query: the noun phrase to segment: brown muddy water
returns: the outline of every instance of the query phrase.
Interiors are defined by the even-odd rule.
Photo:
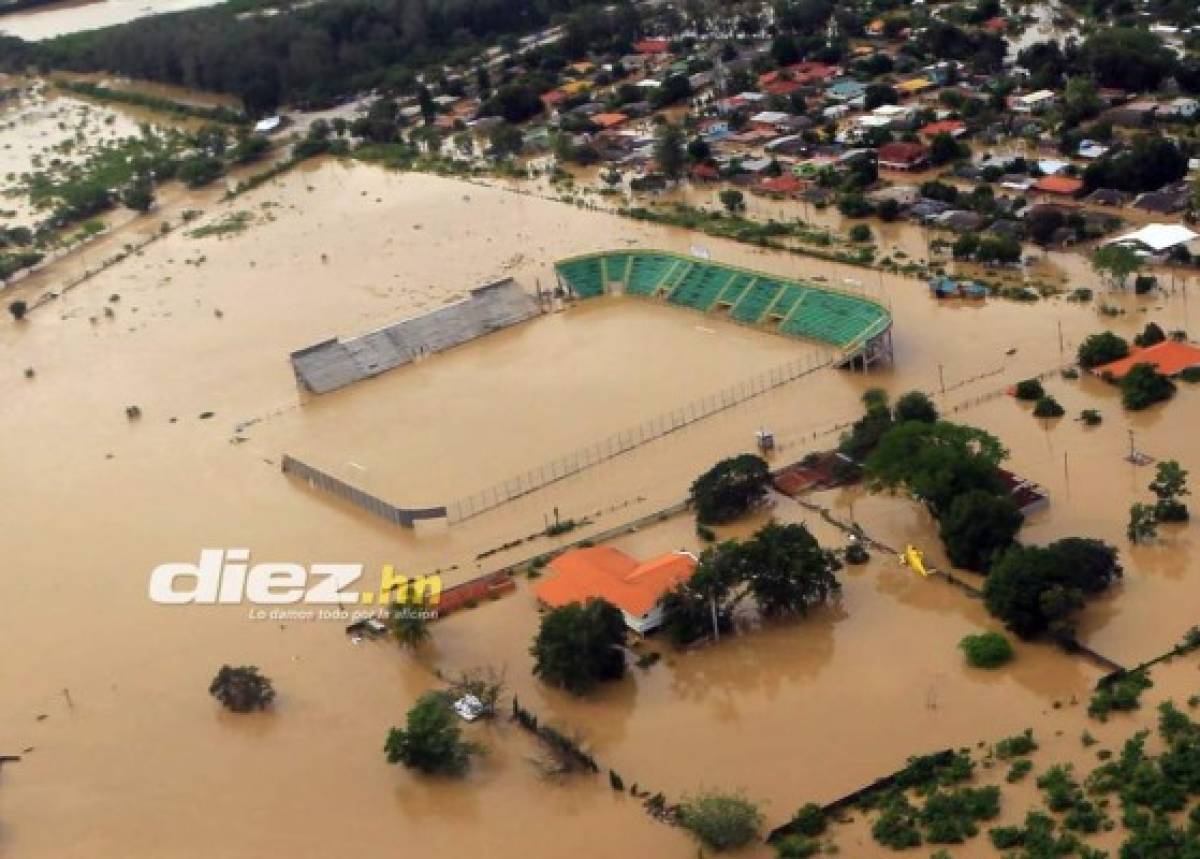
[[[39,41],[70,33],[112,26],[151,15],[182,11],[216,4],[220,0],[68,0],[18,12],[0,15],[0,32],[30,41]]]
[[[167,856],[292,854],[317,857],[406,842],[424,855],[695,856],[694,845],[597,781],[546,783],[525,760],[536,752],[509,723],[470,728],[492,751],[463,783],[421,780],[382,761],[384,732],[442,672],[485,663],[507,666],[510,684],[530,707],[584,735],[603,764],[673,798],[704,786],[741,788],[762,801],[773,824],[807,799],[826,800],[902,763],[908,755],[1013,732],[1085,697],[1098,670],[1045,648],[1025,645],[1010,670],[984,676],[965,669],[953,645],[965,633],[993,626],[978,603],[938,581],[917,580],[886,556],[845,574],[841,604],[798,623],[751,631],[710,650],[674,655],[585,701],[572,701],[531,681],[526,650],[537,619],[527,590],[437,624],[431,646],[414,659],[385,644],[351,645],[336,622],[252,622],[245,607],[155,607],[145,593],[150,569],[167,561],[194,561],[202,547],[248,547],[256,560],[388,563],[457,580],[652,512],[683,497],[693,476],[722,455],[748,450],[760,425],[777,432],[780,463],[833,443],[867,386],[930,390],[955,417],[996,431],[1013,450],[1013,467],[1050,488],[1054,502],[1026,528],[1030,540],[1082,532],[1121,544],[1129,574],[1119,593],[1085,613],[1087,639],[1119,660],[1133,660],[1178,640],[1192,596],[1189,525],[1132,554],[1121,537],[1125,509],[1150,478],[1119,463],[1128,426],[1148,452],[1189,462],[1196,392],[1186,388],[1168,405],[1130,420],[1100,382],[1050,382],[1070,412],[1100,407],[1106,424],[1088,431],[1066,419],[1047,429],[1005,396],[974,402],[1022,378],[1063,364],[1086,333],[1109,326],[1129,335],[1151,316],[1170,329],[1187,323],[1187,292],[1161,298],[1113,297],[1130,312],[1114,320],[1068,302],[936,304],[919,282],[737,245],[454,180],[328,162],[292,173],[224,206],[207,197],[205,223],[245,210],[253,221],[243,233],[201,239],[178,231],[35,312],[24,324],[0,323],[0,471],[5,571],[0,574],[0,755],[33,750],[0,775],[0,852],[18,857],[123,856],[146,845]],[[298,395],[286,354],[334,334],[352,334],[431,308],[499,275],[549,285],[555,258],[627,244],[684,251],[699,242],[719,260],[788,275],[860,280],[896,314],[896,367],[867,376],[826,369],[457,527],[407,534],[312,493],[279,474],[279,455],[298,450],[335,470],[351,460],[387,476],[387,489],[406,501],[537,464],[543,453],[652,417],[714,387],[811,348],[694,314],[622,300],[575,308],[313,402]],[[912,502],[839,491],[820,497],[892,544],[913,540],[937,557],[932,526]],[[204,690],[221,662],[259,664],[281,690],[275,713],[238,719],[220,714]],[[640,555],[694,544],[692,524],[679,517],[620,539]],[[541,530],[552,508],[594,521],[577,532],[475,560],[482,551]],[[57,284],[53,268],[6,291],[31,300]],[[793,520],[803,511],[782,501],[776,515]],[[828,545],[841,537],[815,522]],[[1058,481],[1068,452],[1070,485]]]

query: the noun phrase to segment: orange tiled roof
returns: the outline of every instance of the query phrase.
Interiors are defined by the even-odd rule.
[[[590,121],[601,128],[611,128],[619,125],[627,121],[628,117],[623,113],[616,112],[612,113],[597,113],[590,117]]]
[[[1158,372],[1168,376],[1173,376],[1190,367],[1200,366],[1200,349],[1188,343],[1171,340],[1167,340],[1143,349],[1134,349],[1128,357],[1096,368],[1095,372],[1102,374],[1109,374],[1116,379],[1123,378],[1136,364],[1147,363],[1154,364]]]
[[[1083,188],[1083,180],[1065,176],[1042,176],[1034,186],[1036,191],[1067,196],[1075,194]]]
[[[644,616],[671,587],[690,578],[696,567],[696,561],[688,554],[674,552],[640,563],[620,550],[607,546],[598,546],[567,551],[552,560],[548,566],[556,574],[540,582],[534,589],[538,599],[547,605],[556,607],[600,597],[635,617]]]

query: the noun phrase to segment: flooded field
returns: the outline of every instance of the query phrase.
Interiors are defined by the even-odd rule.
[[[182,11],[216,4],[221,0],[66,0],[27,10],[0,15],[0,32],[32,41],[39,41],[70,33],[112,26],[150,15]]]
[[[247,211],[246,230],[197,239],[181,229],[33,313],[24,324],[0,323],[0,471],[5,571],[0,574],[0,624],[10,643],[0,669],[0,754],[31,752],[1,775],[0,853],[23,857],[117,857],[146,842],[168,856],[206,856],[219,838],[224,856],[324,856],[408,840],[424,855],[695,856],[694,844],[609,790],[604,779],[547,783],[525,759],[536,752],[511,723],[470,728],[492,751],[462,784],[418,779],[383,762],[383,736],[440,671],[504,664],[512,690],[547,719],[580,729],[603,764],[673,798],[704,786],[745,788],[777,824],[806,800],[827,800],[901,764],[908,755],[1003,736],[1035,723],[1078,736],[1083,702],[1099,669],[1042,646],[1022,646],[1012,668],[985,676],[965,668],[954,644],[966,633],[995,626],[978,603],[941,581],[917,579],[886,556],[844,574],[840,605],[799,622],[750,631],[715,648],[667,657],[586,701],[570,700],[532,681],[526,649],[538,619],[527,589],[436,624],[430,648],[413,657],[386,643],[350,645],[339,622],[251,622],[244,607],[154,607],[145,596],[149,570],[166,561],[194,561],[202,547],[248,547],[256,560],[335,561],[446,571],[449,583],[620,524],[681,500],[694,476],[722,455],[749,450],[757,427],[776,431],[780,464],[834,443],[867,386],[928,390],[952,417],[995,431],[1012,450],[1012,468],[1049,488],[1053,502],[1021,534],[1034,542],[1072,533],[1103,537],[1122,546],[1126,583],[1083,615],[1085,639],[1120,662],[1159,653],[1195,621],[1189,525],[1134,553],[1123,538],[1124,514],[1151,476],[1120,461],[1133,428],[1140,449],[1196,467],[1188,434],[1200,392],[1182,387],[1175,401],[1131,419],[1102,382],[1049,380],[1069,415],[1048,428],[998,390],[1068,362],[1082,336],[1109,326],[1128,337],[1151,317],[1168,329],[1188,326],[1188,282],[1167,297],[1105,297],[1129,312],[1112,320],[1070,302],[939,304],[914,280],[738,245],[480,185],[318,162],[224,205],[208,196],[198,227]],[[551,283],[554,259],[629,244],[684,252],[702,243],[716,260],[840,285],[850,278],[894,310],[896,366],[868,376],[825,369],[457,527],[409,534],[319,496],[279,474],[279,455],[299,451],[347,477],[353,460],[406,501],[436,487],[470,489],[577,444],[646,418],[805,350],[805,345],[632,299],[574,308],[318,400],[300,397],[286,357],[290,351],[336,334],[352,334],[435,307],[492,278],[511,275],[528,288]],[[890,543],[917,542],[937,558],[934,527],[913,502],[840,490],[816,498]],[[220,715],[205,689],[221,662],[259,664],[281,690],[275,713],[241,719]],[[618,538],[618,546],[643,554],[696,545],[691,521],[678,517]],[[595,521],[566,538],[537,538],[479,560],[488,549],[539,532],[552,508]],[[5,291],[32,300],[57,285],[57,267]],[[1089,431],[1069,418],[1085,407],[1101,408],[1106,423]],[[775,513],[790,522],[808,514],[781,500]],[[830,546],[841,537],[816,519],[813,530]]]

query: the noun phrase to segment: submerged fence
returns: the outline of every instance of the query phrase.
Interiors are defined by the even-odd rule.
[[[281,462],[281,470],[286,474],[292,474],[304,480],[311,486],[331,494],[391,523],[411,528],[416,520],[446,518],[446,507],[418,508],[403,508],[397,507],[300,461],[284,453]]]
[[[450,523],[461,522],[621,455],[643,445],[830,365],[834,359],[828,355],[814,352],[664,414],[536,467],[470,496],[458,500],[447,506]]]

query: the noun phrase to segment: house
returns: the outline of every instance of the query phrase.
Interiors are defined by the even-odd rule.
[[[1157,116],[1172,119],[1190,119],[1196,116],[1200,109],[1200,101],[1194,98],[1186,97],[1179,97],[1158,106]]]
[[[1032,187],[1035,192],[1059,196],[1076,196],[1083,188],[1085,183],[1080,179],[1066,176],[1052,175],[1041,177]]]
[[[1130,199],[1129,195],[1116,189],[1100,188],[1093,192],[1084,199],[1087,203],[1094,205],[1109,206],[1121,206],[1126,204]]]
[[[864,95],[867,88],[866,84],[852,79],[845,79],[832,82],[825,90],[826,97],[833,100],[842,102],[851,101]]]
[[[590,117],[590,121],[601,129],[606,130],[615,128],[627,122],[628,118],[625,114],[617,112],[604,112],[595,114]]]
[[[1157,103],[1143,100],[1131,102],[1108,110],[1102,115],[1103,119],[1117,126],[1133,128],[1147,127],[1152,123],[1159,108]]]
[[[806,183],[792,175],[786,173],[781,176],[765,179],[760,182],[755,190],[763,194],[771,196],[790,196],[798,193],[806,188]]]
[[[1182,224],[1155,223],[1147,225],[1133,232],[1110,239],[1103,244],[1119,244],[1136,249],[1146,255],[1163,255],[1180,246],[1195,246],[1200,235]]]
[[[1010,101],[1011,108],[1017,113],[1037,113],[1046,109],[1055,104],[1057,100],[1057,94],[1051,90],[1040,90],[1025,95],[1013,97]]]
[[[923,77],[919,77],[899,82],[895,84],[894,88],[901,98],[917,96],[933,89],[935,85],[927,78]]]
[[[669,52],[669,41],[664,38],[649,38],[636,42],[633,46],[636,53],[642,56],[661,55]]]
[[[929,151],[923,144],[907,142],[894,142],[885,144],[878,149],[878,165],[880,169],[906,171],[919,169],[927,164]]]
[[[954,138],[957,138],[964,134],[966,129],[965,123],[960,120],[954,120],[948,119],[930,123],[924,126],[919,130],[919,134],[923,139],[930,140],[942,134],[947,134]]]
[[[1077,150],[1077,155],[1081,158],[1089,160],[1095,160],[1105,155],[1110,150],[1107,146],[1092,140],[1086,139],[1081,141]]]
[[[1200,349],[1189,343],[1169,339],[1145,348],[1134,348],[1127,357],[1092,369],[1094,373],[1105,378],[1120,380],[1136,365],[1146,363],[1153,364],[1158,372],[1167,376],[1174,376],[1188,369],[1200,366]]]
[[[673,552],[642,562],[611,546],[596,546],[567,551],[551,560],[548,566],[552,574],[538,583],[533,590],[539,602],[554,609],[575,602],[583,603],[591,599],[603,599],[621,610],[627,626],[638,634],[646,634],[662,624],[662,614],[658,604],[663,595],[679,584],[690,579],[697,566],[697,558],[689,552]]]
[[[997,468],[997,475],[1002,485],[1015,504],[1022,515],[1027,516],[1049,504],[1049,498],[1045,490],[1031,481],[1026,480],[1003,468]]]
[[[1159,214],[1173,214],[1185,210],[1189,203],[1191,192],[1187,183],[1179,183],[1162,188],[1158,191],[1144,193],[1137,196],[1132,204],[1134,208]]]

